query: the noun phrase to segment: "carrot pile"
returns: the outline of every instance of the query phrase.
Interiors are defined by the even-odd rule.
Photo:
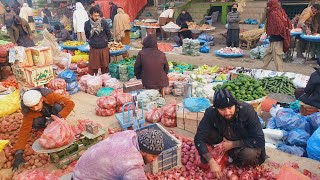
[[[18,83],[16,79],[12,79],[10,80],[6,80],[1,82],[2,86],[6,88],[13,87],[17,88],[18,90],[19,88],[19,87]]]
[[[0,169],[4,169],[11,168],[13,163],[15,151],[15,143],[16,145],[18,139],[18,135],[22,122],[23,115],[20,113],[16,113],[0,118],[0,139],[9,140],[11,145],[7,145],[4,150],[5,155],[5,159],[4,163],[0,163]],[[38,167],[42,167],[44,165],[48,163],[49,158],[47,154],[38,154],[33,151],[31,145],[32,147],[33,142],[37,139],[39,135],[38,136],[35,132],[31,132],[31,134],[25,149],[24,152],[24,156],[23,156],[26,162],[23,166],[23,168],[28,169],[34,169]]]
[[[158,43],[158,49],[163,52],[169,52],[173,50],[173,46],[169,44],[165,43]]]

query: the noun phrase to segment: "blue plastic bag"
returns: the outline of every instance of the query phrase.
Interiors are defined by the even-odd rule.
[[[200,52],[203,53],[209,53],[210,50],[210,46],[206,44],[200,47]]]
[[[309,158],[320,161],[320,126],[312,135],[307,142],[307,146],[306,149],[308,155],[308,159]]]
[[[76,74],[72,71],[68,69],[69,70],[62,71],[58,76],[58,78],[62,78],[63,79],[68,83],[70,83],[76,81]]]
[[[76,81],[74,81],[70,83],[67,83],[66,87],[66,91],[72,91],[76,88],[78,87],[78,82]]]
[[[79,90],[78,84],[73,90],[69,91],[66,91],[71,95],[72,95],[78,92]]]
[[[305,151],[302,147],[294,146],[296,145],[291,146],[283,144],[279,144],[277,147],[277,149],[278,149],[284,152],[298,156],[302,157],[304,155]]]
[[[267,128],[272,129],[277,129],[276,122],[275,123],[275,118],[271,117],[273,118],[269,118],[267,123],[266,126]]]
[[[289,132],[285,141],[286,142],[290,144],[291,145],[303,146],[305,147],[309,138],[310,138],[310,134],[303,130],[299,129],[295,129]]]
[[[183,104],[185,108],[189,110],[191,112],[200,112],[208,108],[209,106],[210,108],[210,101],[208,99],[204,98],[198,98],[190,97],[192,98],[187,98],[183,100]]]
[[[309,123],[311,127],[311,133],[312,133],[320,127],[320,112],[316,112],[318,113],[314,113],[308,116]]]
[[[265,123],[261,117],[259,115],[259,120],[261,124],[261,127],[264,128],[265,128]]]
[[[98,98],[99,97],[108,96],[114,91],[114,88],[106,87],[102,87],[104,88],[100,88],[97,93]]]
[[[284,130],[289,131],[293,130],[297,128],[301,129],[309,133],[310,133],[311,129],[310,130],[310,125],[308,121],[308,117],[306,117],[294,112],[295,111],[289,108],[283,108],[278,111],[276,115],[275,120],[277,128],[283,129]]]
[[[203,33],[199,35],[198,39],[200,39],[204,40],[208,42],[210,42],[214,41],[214,36],[206,34],[207,33]]]

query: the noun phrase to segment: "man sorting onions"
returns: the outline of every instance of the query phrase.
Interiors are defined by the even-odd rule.
[[[260,122],[257,114],[251,105],[236,100],[228,90],[219,90],[214,94],[213,107],[209,107],[206,111],[203,118],[200,123],[196,133],[194,141],[201,158],[202,163],[208,163],[211,170],[218,179],[222,176],[222,170],[219,164],[211,156],[208,150],[207,146],[221,145],[224,152],[228,152],[229,158],[229,162],[237,166],[255,166],[263,163],[266,157],[264,136]]]

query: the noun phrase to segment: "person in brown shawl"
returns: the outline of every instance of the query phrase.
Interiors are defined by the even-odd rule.
[[[130,19],[129,15],[125,13],[123,9],[119,7],[117,10],[117,13],[114,18],[113,26],[114,34],[113,32],[114,38],[117,42],[121,42],[122,44],[126,45],[130,44],[130,31],[131,27],[130,23]]]
[[[138,54],[134,67],[134,75],[135,75],[137,79],[142,79],[143,86],[147,89],[159,89],[159,90],[163,97],[164,97],[164,87],[168,87],[169,83],[167,75],[169,70],[169,66],[166,57],[164,53],[158,49],[156,36],[154,35],[148,35],[143,41],[143,48]]]
[[[101,74],[107,73],[108,69],[109,61],[110,60],[109,55],[108,42],[111,38],[111,34],[108,23],[100,17],[100,13],[101,11],[96,7],[91,7],[90,12],[91,17],[86,23],[85,21],[85,26],[84,28],[86,37],[88,40],[90,46],[89,57],[89,64],[88,66],[89,70],[89,74],[92,75],[97,74],[99,69],[101,69]]]

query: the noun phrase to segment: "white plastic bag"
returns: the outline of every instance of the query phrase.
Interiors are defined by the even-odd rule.
[[[265,137],[265,141],[266,143],[270,143],[276,145],[280,144],[282,143],[282,139],[284,135],[284,131],[276,129],[263,129],[263,132]]]
[[[277,112],[282,109],[284,108],[279,106],[281,105],[279,105],[275,106],[274,104],[273,106],[270,110],[270,113],[272,117],[276,117]]]

